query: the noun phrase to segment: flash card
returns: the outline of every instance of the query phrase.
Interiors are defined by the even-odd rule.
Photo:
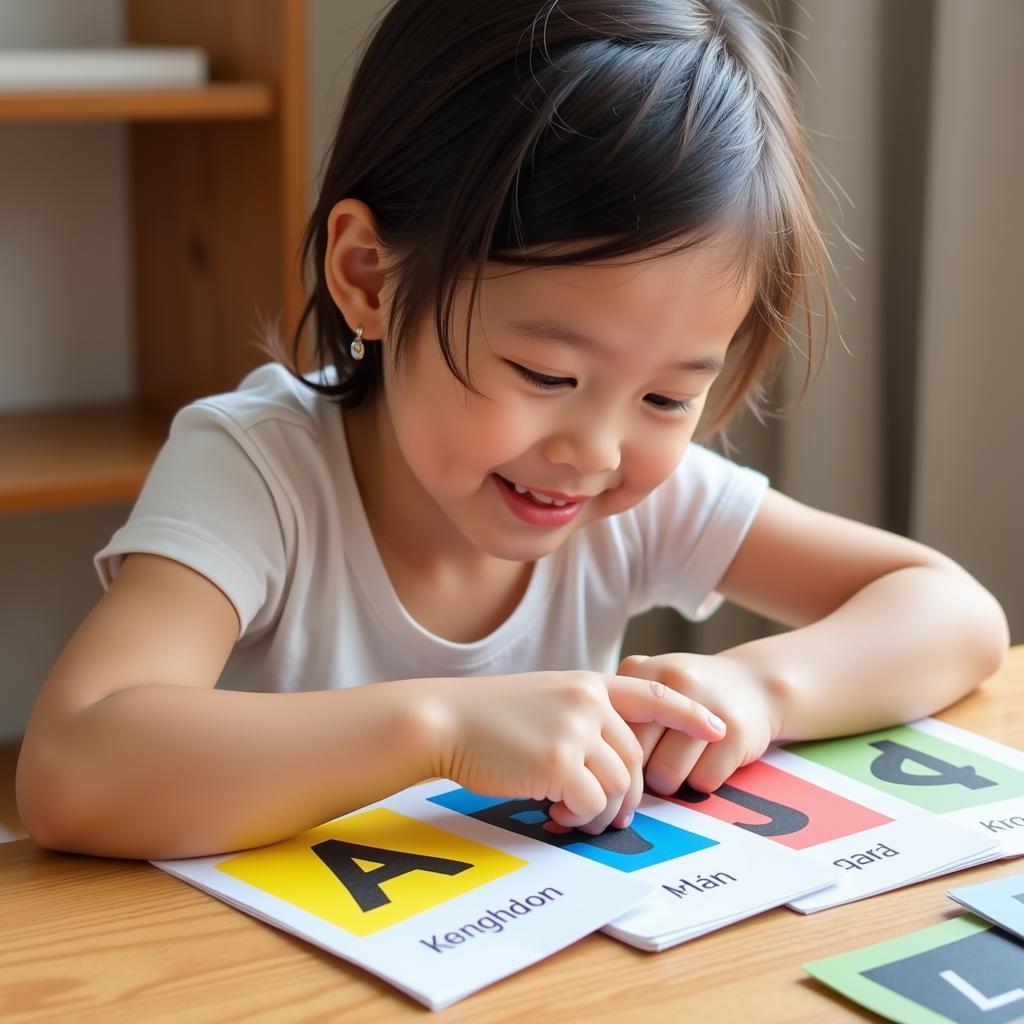
[[[1010,1024],[1024,1020],[1024,943],[968,914],[918,932],[848,953],[807,963],[803,967],[812,975],[850,999],[900,1024]]]
[[[789,902],[793,909],[808,913],[860,899],[998,855],[1000,849],[994,839],[985,839],[971,830],[928,813],[809,760],[783,750],[769,750],[760,761],[741,768],[713,794],[700,793],[687,786],[668,799],[797,851],[807,863],[837,872],[837,884]]]
[[[947,890],[949,896],[976,914],[1024,939],[1024,874],[1018,874],[979,884]]]
[[[935,719],[923,719],[907,725],[844,738],[788,746],[786,750],[954,822],[971,828],[999,843],[1004,857],[1024,854],[1024,752]]]
[[[428,797],[431,801],[488,824],[564,850],[583,861],[604,866],[611,877],[623,873],[651,884],[651,894],[603,929],[612,937],[647,950],[660,950],[779,905],[833,882],[837,869],[824,863],[809,864],[792,851],[682,807],[645,795],[628,829],[609,829],[597,836],[560,826],[549,818],[547,801],[484,797],[452,784],[449,790]]]
[[[288,839],[265,847],[213,857],[153,862],[156,866],[253,915],[371,971],[435,1010],[541,959],[603,926],[645,897],[651,887],[634,875],[607,871],[598,864],[429,803],[413,788]]]

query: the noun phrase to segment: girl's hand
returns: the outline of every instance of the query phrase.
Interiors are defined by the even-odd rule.
[[[685,694],[709,709],[726,722],[727,731],[724,738],[709,745],[703,738],[686,735],[654,723],[638,726],[634,730],[642,746],[647,786],[654,792],[667,795],[676,792],[685,781],[702,792],[712,792],[728,779],[736,769],[757,760],[780,731],[782,716],[781,707],[767,684],[741,660],[725,654],[710,656],[680,653],[651,657],[636,655],[625,658],[618,668],[622,675],[659,681],[676,692]]]
[[[452,779],[483,795],[525,797],[554,802],[548,813],[556,823],[597,834],[617,818],[627,823],[643,793],[643,748],[630,726],[649,723],[702,745],[723,735],[703,708],[687,696],[653,681],[581,671],[560,671],[443,680],[428,700],[432,720],[439,725],[433,774]]]

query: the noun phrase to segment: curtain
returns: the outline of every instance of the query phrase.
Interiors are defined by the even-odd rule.
[[[775,0],[818,174],[818,199],[834,269],[830,282],[837,319],[830,331],[825,361],[801,403],[761,425],[748,417],[730,431],[734,459],[768,472],[774,487],[807,504],[913,537],[952,556],[998,597],[1006,611],[1014,643],[1024,642],[1024,458],[1024,420],[1018,395],[1024,382],[1024,334],[1018,300],[1024,293],[1024,114],[1024,65],[1016,55],[1024,38],[1024,3],[1014,0]],[[780,628],[728,604],[706,623],[689,624],[667,611],[656,611],[633,622],[623,649],[651,654],[674,649],[711,653]],[[805,372],[807,340],[799,329],[773,395],[776,409],[795,404]],[[824,328],[821,302],[813,310],[816,335]]]

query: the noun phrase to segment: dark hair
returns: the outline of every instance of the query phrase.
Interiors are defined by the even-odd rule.
[[[370,345],[358,364],[348,356],[353,333],[333,301],[324,280],[328,213],[343,197],[362,199],[375,214],[379,244],[394,257],[393,305],[386,335],[397,366],[419,319],[432,310],[441,351],[452,373],[471,388],[452,355],[451,320],[459,279],[474,266],[467,332],[486,262],[532,266],[582,264],[653,249],[671,253],[701,243],[739,210],[745,228],[738,274],[756,274],[756,298],[730,345],[726,371],[716,385],[700,433],[706,437],[722,429],[743,403],[758,411],[768,377],[786,347],[786,331],[798,296],[806,309],[808,345],[812,337],[808,281],[815,275],[828,298],[824,247],[810,188],[810,164],[779,34],[738,0],[396,0],[381,20],[355,72],[323,176],[321,190],[303,238],[303,257],[311,261],[316,280],[293,339],[292,366],[298,365],[303,327],[315,313],[314,364],[337,368],[338,382],[309,385],[351,407],[367,400],[382,385],[381,345]]]

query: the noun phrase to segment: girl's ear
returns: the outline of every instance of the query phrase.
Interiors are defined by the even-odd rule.
[[[333,300],[353,331],[362,324],[366,339],[379,339],[383,337],[387,320],[386,298],[383,294],[386,282],[386,258],[376,233],[376,221],[370,208],[357,198],[346,198],[335,204],[328,215],[328,226],[324,268],[325,282]]]

